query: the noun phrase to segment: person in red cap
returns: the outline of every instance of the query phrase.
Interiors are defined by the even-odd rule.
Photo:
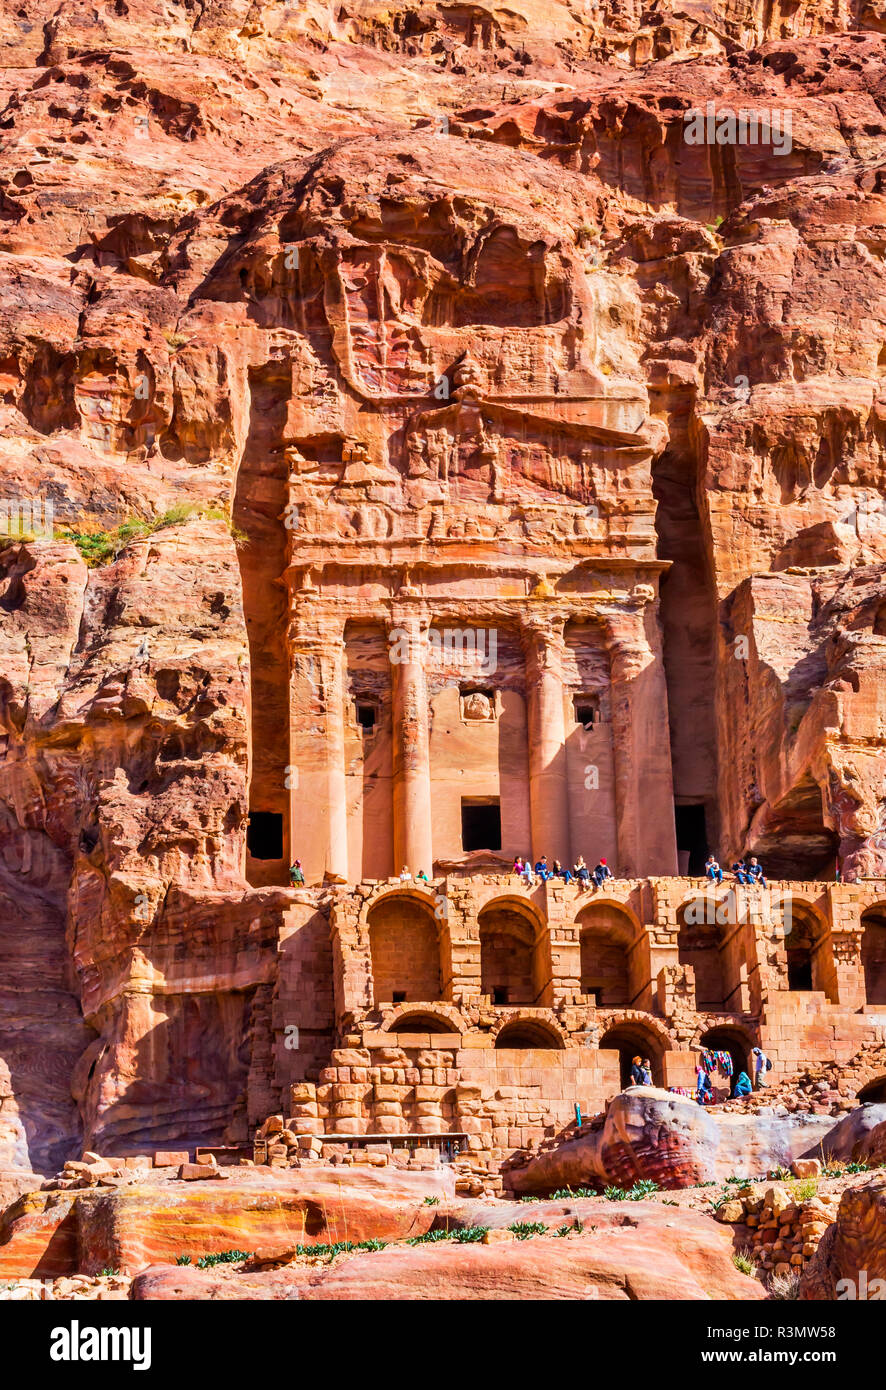
[[[596,887],[600,888],[607,878],[611,879],[613,876],[605,858],[601,858],[593,870],[593,877]]]

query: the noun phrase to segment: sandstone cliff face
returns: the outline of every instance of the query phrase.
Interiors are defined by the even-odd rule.
[[[289,816],[285,567],[295,559],[307,572],[327,533],[363,535],[368,549],[417,528],[433,500],[430,460],[382,421],[469,354],[494,393],[546,392],[559,429],[581,391],[607,399],[607,429],[630,434],[637,461],[590,496],[605,553],[669,561],[656,619],[664,645],[675,797],[705,806],[709,834],[722,853],[759,852],[785,877],[886,872],[886,795],[882,773],[886,590],[884,373],[886,369],[886,12],[878,1],[689,6],[523,1],[503,7],[318,0],[289,8],[246,4],[105,6],[4,2],[0,89],[0,501],[32,508],[0,560],[0,1166],[49,1171],[84,1145],[241,1137],[266,1088],[272,988],[285,902],[279,869],[245,856],[249,795]],[[686,144],[684,113],[709,101],[792,113],[792,149]],[[110,539],[106,563],[90,568],[71,537],[135,520],[164,526]],[[549,539],[526,514],[489,540],[544,554]],[[342,463],[356,471],[364,504],[327,505]],[[557,478],[552,449],[538,446],[532,487]],[[312,1028],[320,1053],[333,1021],[320,1005]],[[287,505],[300,509],[297,537],[282,521]],[[51,502],[55,536],[40,535]]]

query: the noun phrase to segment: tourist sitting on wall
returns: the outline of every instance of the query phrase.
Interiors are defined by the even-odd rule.
[[[417,876],[417,880],[425,883],[429,883],[429,879],[428,876],[423,869],[418,872]]]
[[[293,864],[290,865],[289,872],[290,882],[292,886],[303,886],[305,882],[300,860],[296,860]]]
[[[570,871],[562,866],[559,860],[555,859],[553,867],[553,876],[562,878],[567,885],[572,881],[572,875]]]
[[[399,876],[400,882],[412,882],[413,876],[408,867],[409,866],[404,865]]]
[[[532,866],[528,855],[523,863],[522,876],[529,887],[534,886],[536,881]]]
[[[714,881],[719,884],[723,882],[723,872],[718,862],[712,853],[708,858],[705,865],[705,875],[709,880]]]
[[[599,888],[607,878],[612,880],[613,876],[605,858],[601,858],[593,871],[593,878],[596,885]]]
[[[747,875],[748,872],[743,860],[737,860],[732,864],[731,869],[734,875],[736,882],[743,884],[748,884],[750,880]]]
[[[764,889],[768,886],[765,878],[763,869],[756,857],[752,857],[746,870],[749,882],[760,884]]]
[[[753,1089],[750,1079],[744,1071],[740,1071],[736,1080],[733,1092],[733,1097],[744,1097],[750,1095]]]
[[[581,887],[586,888],[590,881],[590,874],[583,856],[580,855],[574,864],[573,872]]]
[[[635,1056],[632,1060],[630,1075],[632,1085],[641,1085],[645,1084],[643,1074],[642,1060],[640,1056]]]
[[[543,855],[540,860],[535,863],[535,873],[540,877],[543,882],[553,877],[553,871],[548,867],[546,855]]]
[[[520,877],[524,872],[524,861],[521,855],[518,854],[514,860],[512,872]]]

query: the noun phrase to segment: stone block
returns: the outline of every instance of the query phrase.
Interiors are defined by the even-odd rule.
[[[188,1151],[156,1151],[153,1155],[153,1168],[169,1168],[180,1167],[190,1162],[190,1156]],[[279,1126],[282,1130],[282,1116]]]

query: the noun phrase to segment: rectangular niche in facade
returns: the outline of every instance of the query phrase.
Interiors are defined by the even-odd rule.
[[[576,694],[573,698],[575,722],[585,727],[597,723],[599,719],[599,705],[596,695]]]
[[[464,851],[483,850],[497,851],[501,849],[501,811],[499,798],[463,798],[461,808],[462,832],[462,847]]]
[[[247,832],[247,849],[250,856],[257,860],[278,860],[283,858],[283,815],[278,813],[257,811],[250,811]]]

